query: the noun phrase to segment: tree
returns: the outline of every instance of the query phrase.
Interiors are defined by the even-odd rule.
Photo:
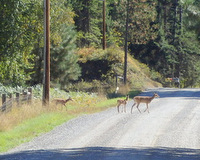
[[[63,0],[53,0],[55,1],[51,1],[51,30],[50,28],[51,36],[51,54],[52,58],[51,67],[51,79],[53,83],[61,83],[63,77],[59,77],[54,73],[59,73],[55,71],[57,71],[61,72],[60,70],[62,71],[66,79],[66,74],[67,70],[65,71],[63,70],[62,69],[64,65],[63,61],[69,53],[74,52],[74,40],[72,37],[76,38],[76,33],[74,27],[73,29],[74,22],[73,20],[74,14],[71,10],[69,6],[65,3],[67,1]],[[34,49],[31,51],[35,58],[33,59],[34,67],[32,71],[30,72],[33,72],[31,81],[28,82],[33,85],[35,84],[42,83],[43,75],[43,40],[43,31],[42,29],[42,33],[37,35],[36,41],[34,45]],[[76,58],[74,59],[69,59],[75,61],[71,63],[70,64],[66,62],[68,66],[64,67],[66,69],[70,70],[74,67],[74,63],[76,63]],[[55,69],[55,64],[54,58],[58,58],[59,55],[61,60],[60,65],[58,61],[57,64],[57,69]],[[67,79],[66,82],[62,82],[61,86],[65,85],[68,81]],[[42,16],[43,16],[43,12],[42,14],[38,15],[38,18]],[[41,25],[43,25],[43,21],[39,21]],[[64,52],[60,53],[62,49],[62,47]],[[77,76],[75,71],[75,77]],[[68,35],[70,37],[67,37],[67,33]],[[73,79],[75,78],[71,78],[71,80]],[[66,50],[69,49],[69,51]],[[69,65],[72,64],[72,66]],[[61,73],[58,74],[61,75]],[[69,39],[71,38],[72,40]],[[68,41],[70,42],[65,42]],[[63,55],[63,59],[62,58]]]
[[[76,16],[74,18],[76,28],[78,32],[77,43],[78,46],[81,47],[88,46],[86,47],[92,46],[99,47],[101,43],[101,38],[102,14],[102,8],[101,4],[102,2],[98,0],[85,0],[81,1],[77,0],[68,0],[67,3],[67,5],[72,7],[74,12]]]
[[[102,14],[102,9],[103,11],[102,4],[104,2],[97,0],[85,0],[81,1],[77,0],[68,0],[66,5],[71,7],[75,13],[75,15],[74,19],[76,28],[78,33],[77,42],[77,46],[82,47],[88,47],[92,46],[97,48],[102,46],[102,38],[103,34],[102,27],[103,23]],[[117,44],[121,43],[121,37],[119,37],[119,33],[116,29],[113,17],[116,15],[112,13],[113,9],[113,0],[106,0],[106,41],[108,46],[110,46],[117,43]]]
[[[43,2],[35,0],[13,0],[9,1],[2,0],[0,3],[1,15],[0,13],[1,19],[0,30],[1,34],[0,41],[0,70],[1,77],[0,78],[0,82],[4,84],[20,85],[27,84],[31,85],[35,84],[42,83],[43,73],[43,54],[44,38],[43,19],[44,15],[43,10]],[[63,24],[67,27],[72,26],[74,22],[73,20],[74,14],[69,7],[66,7],[65,0],[55,0],[51,2],[51,45],[57,48],[63,46],[67,49],[67,45],[72,45],[64,43],[66,36],[65,38],[64,33]],[[74,32],[72,27],[69,31],[75,37]],[[76,62],[76,57],[73,61]],[[72,50],[68,51],[71,52]]]
[[[1,16],[0,33],[1,37],[0,38],[0,73],[1,77],[0,78],[0,82],[4,84],[20,85],[25,84],[26,80],[30,79],[30,73],[26,74],[26,70],[32,67],[30,60],[34,57],[30,53],[33,47],[35,41],[34,36],[38,32],[36,27],[37,21],[36,15],[31,13],[36,9],[34,3],[23,0],[9,0],[11,1],[2,0],[0,3]]]
[[[198,61],[200,57],[200,52],[199,43],[197,40],[196,35],[194,31],[193,32],[189,31],[185,32],[185,30],[183,30],[183,34],[179,36],[179,40],[177,45],[176,46],[178,52],[177,54],[179,62],[176,69],[179,74],[180,78],[182,78],[185,87],[189,87],[196,86],[199,84],[200,76],[199,78],[200,72],[200,66]]]
[[[155,30],[157,29],[157,25],[155,24],[156,16],[157,16],[155,7],[157,3],[153,1],[142,0],[142,1],[135,0],[129,2],[129,25],[129,42],[135,44],[146,44],[148,41],[156,38],[156,34]],[[125,26],[124,28],[126,21],[126,8],[127,0],[121,0],[123,1],[115,0],[112,4],[114,9],[111,10],[111,14],[115,25],[112,26],[125,37]]]
[[[147,64],[153,69],[160,72],[164,77],[179,77],[184,86],[195,85],[199,80],[199,66],[196,60],[199,56],[199,42],[197,41],[198,33],[198,27],[194,27],[199,21],[197,14],[191,14],[193,13],[197,13],[197,4],[195,7],[191,7],[198,2],[194,0],[187,1],[173,0],[158,0],[158,4],[156,8],[157,14],[156,24],[160,28],[156,31],[158,35],[156,39],[149,40],[147,44],[131,45],[130,47],[135,54],[133,55],[141,61]],[[190,31],[193,28],[195,32]],[[191,18],[196,16],[196,19]]]
[[[200,23],[200,11],[199,13],[200,7],[199,8],[200,4],[200,1],[196,0],[184,0],[182,3],[184,11],[185,9],[184,20],[184,24],[188,29],[189,30],[194,30],[196,32],[198,40],[200,41],[200,31],[199,27]]]
[[[181,1],[175,0],[177,1],[168,1],[168,7],[166,11],[173,11],[171,15],[169,14],[167,18],[164,16],[165,21],[164,22],[165,27],[160,29],[160,38],[158,42],[158,46],[161,50],[163,54],[161,54],[160,58],[157,65],[158,68],[164,76],[173,77],[179,77],[182,81],[182,86],[186,87],[196,85],[199,81],[199,74],[200,70],[199,65],[196,59],[199,59],[199,50],[200,52],[199,43],[197,40],[197,35],[195,35],[195,32],[192,32],[190,27],[199,22],[198,18],[189,23],[187,18],[190,11],[187,11],[188,6],[192,6],[190,5],[194,3],[191,1],[186,1],[182,4]],[[182,9],[182,8],[184,8],[184,13]],[[164,28],[164,32],[162,32],[163,30]]]
[[[75,46],[76,37],[76,33],[73,28],[74,27],[70,26],[63,25],[62,30],[61,28],[62,34],[62,42],[59,44],[55,45],[55,44],[52,46],[51,53],[52,54],[51,59],[51,77],[52,83],[57,84],[55,85],[60,85],[60,87],[64,89],[65,86],[71,81],[77,80],[81,73],[80,67],[79,66],[77,62],[78,62],[78,55],[75,54],[76,44]]]

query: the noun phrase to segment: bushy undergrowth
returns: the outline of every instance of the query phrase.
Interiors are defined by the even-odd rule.
[[[17,92],[21,93],[22,93],[22,92],[24,88],[19,86],[13,87],[7,86],[3,86],[0,82],[0,92],[1,96],[3,94],[10,94],[19,93]]]
[[[98,96],[94,93],[84,92],[80,91],[72,92],[67,92],[63,90],[61,90],[57,88],[50,88],[50,98],[51,100],[55,98],[59,98],[80,97],[91,97]],[[21,86],[13,87],[8,87],[1,85],[0,86],[0,94],[8,94],[6,95],[18,93],[23,93],[23,91],[27,91],[27,88],[29,87],[19,87]],[[41,101],[43,93],[43,89],[42,85],[34,85],[36,86],[31,86],[33,94],[33,97],[36,99],[40,99]]]
[[[86,90],[87,88],[92,89],[96,89],[94,88],[98,85],[95,84],[100,84],[98,88],[105,88],[107,94],[112,94],[116,86],[116,75],[121,78],[118,79],[118,86],[124,85],[123,84],[123,80],[122,80],[124,72],[124,52],[121,48],[112,46],[112,47],[107,48],[106,50],[91,48],[83,48],[79,50],[77,54],[80,56],[79,61],[82,65],[84,73],[82,77],[83,81],[79,81],[75,87],[73,88],[80,88]],[[127,64],[127,83],[131,89],[142,89],[150,87],[158,86],[162,85],[154,81],[162,82],[162,78],[160,74],[159,73],[152,70],[146,65],[142,63],[141,63],[135,59],[130,55],[128,55]],[[98,80],[94,79],[94,77],[98,77]],[[82,84],[82,88],[78,86],[80,85],[78,84]],[[105,72],[105,68],[105,65],[107,70]],[[93,66],[91,67],[86,67],[88,66]]]

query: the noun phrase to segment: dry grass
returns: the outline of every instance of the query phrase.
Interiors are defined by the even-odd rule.
[[[42,102],[38,100],[34,100],[34,102],[30,105],[24,104],[19,107],[19,106],[14,105],[11,111],[7,113],[1,113],[0,116],[0,132],[8,131],[8,130],[12,129],[16,126],[25,121],[36,117],[42,114],[47,113],[52,113],[59,112],[63,114],[70,115],[77,115],[83,113],[92,113],[98,111],[98,110],[95,106],[98,102],[102,101],[103,98],[99,99],[96,95],[96,97],[82,96],[78,96],[73,98],[74,101],[71,101],[67,102],[66,106],[61,105],[57,105],[51,101],[49,105],[50,106],[42,106]]]
[[[102,110],[112,105],[115,105],[115,101],[109,100],[102,95],[98,96],[94,95],[81,94],[73,97],[72,96],[73,101],[71,101],[67,102],[66,106],[61,105],[57,105],[51,101],[49,105],[50,106],[42,106],[42,102],[39,100],[34,100],[32,104],[30,105],[24,104],[19,107],[19,106],[14,105],[14,106],[10,112],[6,113],[0,113],[0,132],[8,131],[12,129],[25,121],[39,116],[46,113],[60,113],[68,115],[75,116],[82,114],[85,114],[97,112]],[[119,92],[124,95],[127,95],[130,87],[126,86],[120,87],[120,88]]]
[[[31,105],[22,105],[19,107],[18,108],[15,104],[13,107],[11,111],[7,113],[2,113],[0,116],[0,122],[1,120],[0,127],[0,131],[6,131],[11,129],[15,126],[19,124],[25,120],[31,118],[32,118],[44,112],[44,110],[38,102]]]
[[[127,83],[127,85],[121,85],[123,86],[119,87],[119,91],[117,92],[123,95],[127,95],[130,91],[130,87]]]
[[[49,107],[42,106],[42,102],[38,100],[37,101],[33,101],[35,102],[30,105],[26,104],[19,106],[14,105],[11,111],[7,113],[1,113],[0,116],[0,131],[5,131],[9,130],[26,120],[29,119],[36,117],[44,113],[51,112],[56,112],[63,111],[65,108],[63,106],[59,106],[51,103]]]
[[[71,97],[74,101],[67,102],[66,106],[58,105],[53,104],[55,103],[50,103],[49,106],[43,107],[41,101],[37,100],[32,103],[32,105],[22,105],[19,107],[14,107],[11,112],[0,114],[0,152],[4,152],[22,143],[29,141],[36,136],[38,136],[42,133],[47,132],[51,130],[56,126],[61,124],[71,119],[83,114],[88,114],[98,112],[104,110],[109,107],[116,106],[117,98],[113,99],[107,99],[103,96],[98,96],[83,94],[77,94]],[[126,92],[126,89],[123,90]]]

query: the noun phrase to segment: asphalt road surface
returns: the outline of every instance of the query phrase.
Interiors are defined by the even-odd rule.
[[[127,108],[127,113],[118,113],[116,107],[114,107],[102,112],[90,115],[85,115],[72,120],[57,127],[53,130],[36,138],[32,141],[21,145],[5,153],[0,154],[0,160],[9,160],[13,159],[20,160],[200,160],[200,89],[179,89],[162,88],[158,89],[151,89],[141,94],[144,95],[152,96],[155,91],[160,95],[160,98],[156,98],[150,103],[149,108],[150,113],[146,112],[143,112],[146,108],[145,104],[141,104],[140,107],[141,113],[134,107],[132,115],[130,112],[133,100],[129,100]]]

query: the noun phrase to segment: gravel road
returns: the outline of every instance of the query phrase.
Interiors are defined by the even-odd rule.
[[[150,89],[142,93],[142,95],[152,96],[155,90],[160,96],[152,101],[149,106],[150,113],[144,111],[146,107],[144,103],[140,105],[141,114],[135,107],[132,115],[130,112],[133,100],[129,100],[127,108],[127,113],[117,113],[116,107],[114,107],[102,112],[90,115],[85,115],[72,120],[57,127],[53,130],[36,138],[30,142],[21,145],[9,151],[9,152],[0,154],[0,160],[9,160],[13,159],[20,160],[200,160],[200,89],[181,89],[162,88],[158,89]]]

